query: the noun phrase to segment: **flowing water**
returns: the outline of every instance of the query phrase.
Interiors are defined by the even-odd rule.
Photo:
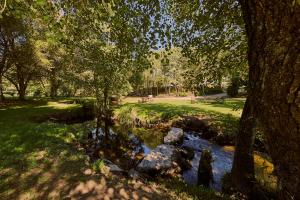
[[[196,185],[198,180],[198,170],[201,153],[205,148],[211,151],[213,158],[212,169],[213,167],[213,176],[214,180],[211,186],[216,190],[221,191],[221,180],[225,173],[230,172],[232,166],[233,156],[233,152],[227,151],[222,147],[218,145],[211,143],[205,139],[201,139],[197,134],[198,133],[193,133],[185,132],[182,146],[186,146],[192,148],[194,151],[194,157],[191,162],[192,168],[183,172],[182,177],[186,183]],[[154,134],[152,137],[143,137],[144,139],[139,148],[143,149],[144,154],[150,153],[153,148],[162,143],[162,139],[160,141],[156,141],[153,146],[153,140],[158,137],[163,138],[163,137],[155,135],[157,136],[155,138]],[[134,135],[137,135],[136,132],[132,132],[135,133],[130,136],[135,139]],[[144,135],[149,135],[149,132],[145,133],[144,131]],[[146,144],[152,144],[150,147]],[[138,135],[141,136],[141,134]]]
[[[233,153],[229,151],[224,150],[221,146],[211,143],[209,141],[202,139],[198,136],[186,132],[182,146],[193,147],[195,155],[192,161],[192,168],[183,172],[183,179],[189,184],[196,185],[198,180],[198,170],[201,153],[205,148],[211,151],[213,159],[212,165],[213,171],[213,178],[214,180],[211,186],[216,190],[221,191],[221,180],[225,173],[230,172],[232,165],[233,157]]]
[[[202,139],[194,133],[184,133],[184,138],[182,146],[186,146],[192,148],[195,154],[191,162],[192,168],[188,170],[183,171],[182,176],[185,182],[189,184],[196,185],[198,180],[198,170],[201,153],[205,148],[211,151],[213,158],[213,163],[212,163],[214,182],[213,180],[212,188],[219,191],[221,190],[221,179],[225,173],[230,172],[232,165],[233,157],[233,153],[229,151],[224,150],[221,146],[211,143],[204,139]],[[150,153],[155,146],[149,147],[144,143],[139,147],[143,149],[144,154]]]
[[[189,132],[185,132],[183,142],[181,146],[191,147],[194,151],[194,157],[191,161],[192,166],[190,169],[183,171],[182,177],[185,182],[192,185],[196,185],[197,183],[199,162],[201,153],[204,149],[210,150],[212,154],[213,160],[212,164],[213,176],[213,182],[210,186],[217,191],[221,191],[221,180],[224,175],[231,170],[232,165],[233,161],[233,149],[228,149],[208,141],[199,137],[198,133]],[[128,141],[124,145],[131,144],[128,146],[132,146],[128,153],[130,158],[133,160],[137,160],[148,154],[157,146],[163,143],[164,134],[158,130],[148,129],[135,129],[131,131],[122,131],[124,136],[125,134]],[[109,129],[110,134],[109,138],[115,138],[117,135],[114,129]],[[103,131],[99,130],[100,135],[103,135]],[[93,133],[94,140],[95,138],[95,130]],[[121,139],[124,141],[124,138]]]

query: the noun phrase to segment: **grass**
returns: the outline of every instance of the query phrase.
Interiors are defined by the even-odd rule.
[[[211,101],[199,101],[195,103],[191,103],[191,101],[186,99],[162,98],[154,99],[154,102],[144,103],[138,103],[138,98],[127,98],[122,106],[118,108],[115,112],[117,116],[121,116],[121,118],[126,120],[133,121],[137,118],[141,121],[147,123],[155,123],[159,121],[171,121],[176,119],[182,116],[189,115],[194,115],[201,116],[209,120],[213,127],[215,127],[218,131],[226,134],[233,135],[236,133],[238,126],[238,121],[241,115],[242,109],[236,109],[238,108],[242,108],[244,103],[245,99],[241,98],[231,99],[227,99],[223,101],[209,100]]]
[[[31,192],[35,185],[42,185],[47,182],[51,185],[51,174],[58,174],[62,175],[74,172],[84,166],[85,157],[72,147],[71,143],[76,136],[75,135],[80,133],[81,125],[72,125],[56,124],[48,122],[40,123],[35,123],[32,119],[45,114],[61,112],[66,112],[71,109],[78,107],[78,105],[74,105],[60,104],[56,102],[38,101],[34,101],[23,105],[12,106],[0,109],[0,175],[1,179],[0,186],[0,195],[8,199],[14,199],[19,197],[17,196],[26,194],[26,198],[36,198]],[[44,173],[49,175],[43,176]]]
[[[178,199],[183,199],[185,195],[186,196],[190,196],[195,200],[219,200],[224,199],[222,200],[229,199],[227,200],[231,199],[226,195],[221,194],[214,191],[201,186],[193,185],[188,185],[181,180],[177,178],[172,178],[174,179],[168,180],[160,179],[159,182],[167,188],[168,188],[175,191],[178,196]]]
[[[95,199],[104,198],[119,199],[126,198],[133,199],[137,198],[160,199],[177,199],[177,193],[174,188],[167,188],[161,184],[145,183],[137,181],[130,181],[126,178],[112,175],[108,176],[101,174],[94,174],[89,171],[92,167],[83,151],[75,146],[79,139],[83,137],[87,128],[87,124],[70,124],[70,125],[47,122],[37,123],[34,119],[54,113],[66,113],[77,108],[80,105],[74,104],[68,104],[57,102],[45,100],[43,101],[32,101],[34,100],[20,103],[16,102],[0,107],[0,199],[62,199],[66,197],[79,198],[91,198]],[[183,199],[193,199],[192,195],[188,194]]]

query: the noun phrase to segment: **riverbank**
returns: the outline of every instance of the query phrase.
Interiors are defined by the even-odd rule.
[[[87,136],[87,132],[90,128],[90,122],[84,123],[67,124],[63,123],[55,123],[51,121],[38,122],[36,119],[41,117],[59,113],[67,113],[75,111],[81,105],[64,103],[52,101],[31,101],[24,104],[11,104],[1,107],[0,112],[0,180],[0,199],[54,199],[67,198],[74,199],[83,198],[138,199],[193,199],[197,196],[200,199],[222,199],[224,198],[209,189],[184,189],[188,187],[182,182],[177,182],[177,187],[171,184],[128,179],[128,177],[111,174],[97,173],[92,172],[92,164],[83,150],[79,145],[83,138]]]

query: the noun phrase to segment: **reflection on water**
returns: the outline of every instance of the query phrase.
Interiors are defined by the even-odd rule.
[[[163,143],[164,132],[163,134],[160,130],[150,129],[136,128],[130,131],[126,130],[121,127],[114,127],[109,129],[109,138],[117,144],[114,144],[114,149],[106,155],[110,160],[111,158],[114,163],[115,159],[111,157],[111,152],[116,153],[117,163],[124,169],[129,169],[134,166],[146,155],[150,153],[154,148]],[[213,159],[212,165],[214,182],[211,186],[217,191],[221,191],[221,180],[224,175],[232,169],[234,149],[230,147],[224,147],[211,143],[205,139],[201,139],[196,133],[185,132],[182,147],[185,146],[194,149],[195,156],[191,162],[192,168],[183,172],[182,176],[185,182],[189,184],[197,184],[199,162],[202,150],[207,149],[211,151]],[[273,165],[261,157],[258,164],[257,154],[255,156],[256,171],[259,179],[263,178],[269,182],[271,180],[274,184],[274,176],[271,176],[272,179],[269,178],[273,170]],[[92,131],[92,138],[100,143],[104,137],[104,133],[100,127],[98,137],[96,137],[96,130]],[[119,160],[119,158],[124,157],[119,162]],[[263,177],[267,175],[268,179]],[[260,168],[264,169],[259,171]]]
[[[192,134],[186,133],[185,134],[184,140],[182,146],[187,146],[193,148],[195,151],[195,155],[192,161],[192,168],[183,172],[183,177],[185,181],[189,184],[197,184],[198,170],[200,157],[201,155],[201,151],[204,149],[209,149],[211,152],[213,157],[213,161],[212,165],[213,171],[214,181],[212,185],[213,188],[219,191],[221,190],[221,179],[224,175],[225,173],[230,172],[232,166],[233,154],[232,152],[225,151],[221,146],[214,144],[210,143],[210,142]]]

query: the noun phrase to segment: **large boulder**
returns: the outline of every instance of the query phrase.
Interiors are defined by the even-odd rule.
[[[182,129],[180,128],[176,128],[172,127],[170,131],[168,133],[164,138],[164,143],[167,144],[173,144],[180,143],[184,140],[183,139],[184,134]]]
[[[163,174],[167,174],[174,169],[179,170],[179,167],[176,161],[178,156],[178,153],[177,148],[171,145],[160,145],[153,150],[152,150],[150,154],[146,155],[142,161],[138,164],[137,169],[138,171],[154,175],[155,174],[159,173]]]

